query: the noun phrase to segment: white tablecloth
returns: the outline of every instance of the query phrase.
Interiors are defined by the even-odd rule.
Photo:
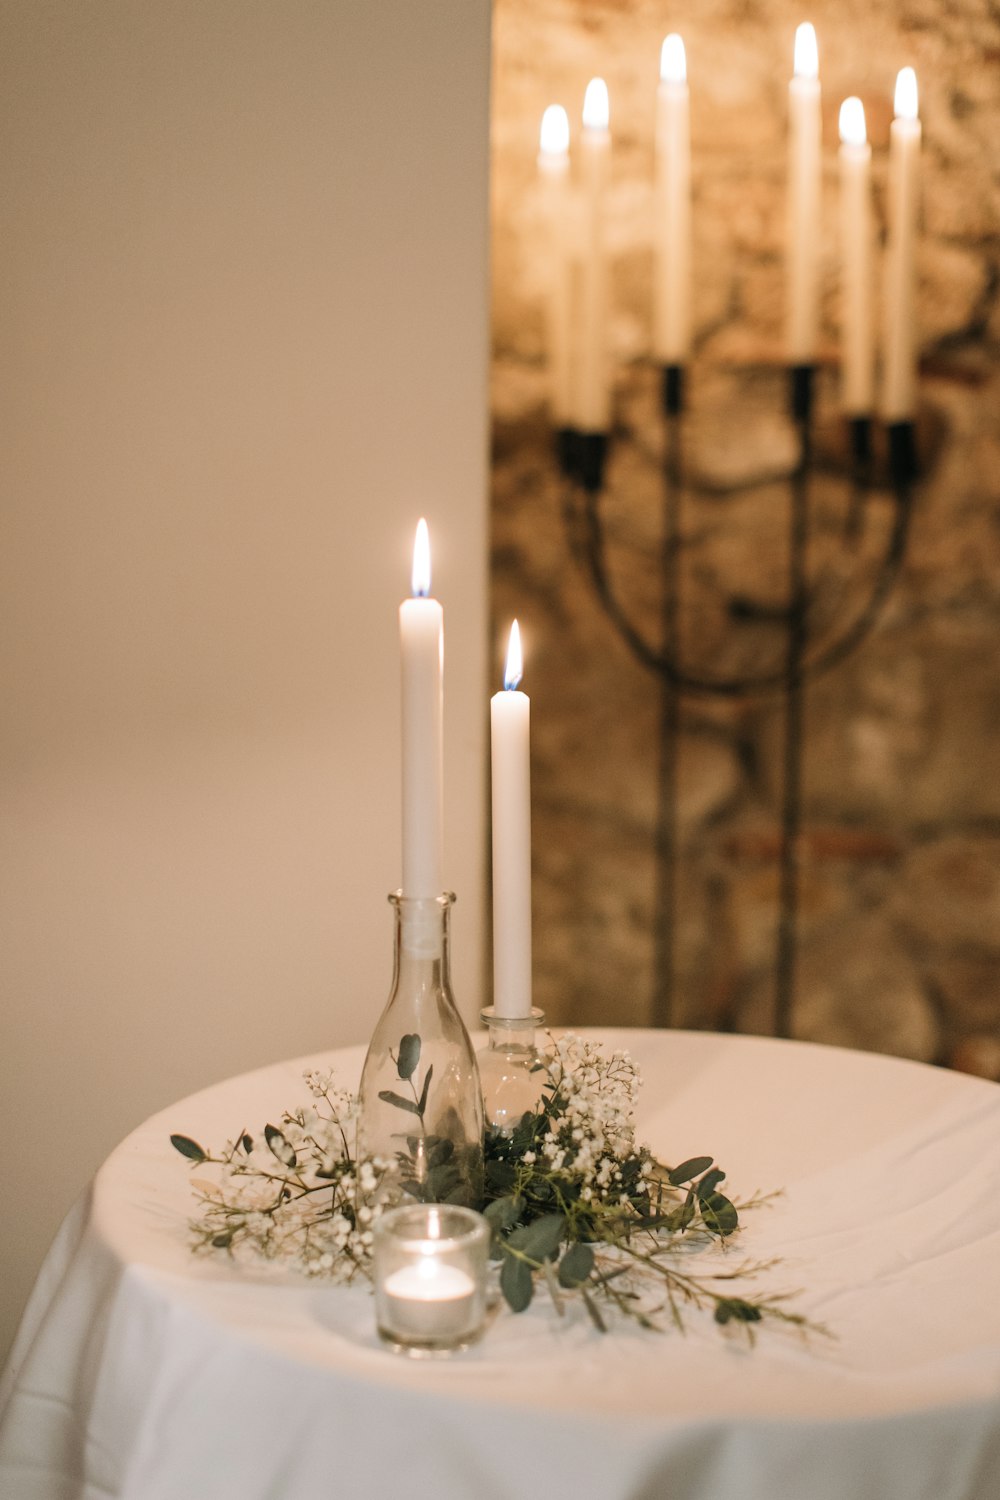
[[[763,1330],[754,1351],[695,1316],[686,1338],[618,1325],[602,1338],[581,1313],[560,1321],[542,1295],[525,1315],[501,1314],[480,1346],[443,1363],[410,1362],[379,1347],[369,1295],[192,1257],[188,1249],[189,1169],[167,1140],[177,1130],[213,1146],[303,1100],[302,1067],[334,1062],[345,1084],[357,1080],[360,1049],[282,1064],[220,1084],[150,1119],[113,1153],[61,1230],[41,1273],[0,1391],[0,1494],[7,1500],[401,1500],[582,1500],[799,1500],[996,1500],[1000,1493],[1000,1087],[895,1059],[767,1039],[659,1032],[602,1032],[607,1044],[630,1046],[646,1077],[640,1112],[643,1137],[667,1160],[713,1152],[736,1196],[784,1186],[779,1202],[747,1216],[738,1251],[754,1259],[782,1256],[768,1284],[801,1291],[796,1305],[837,1334],[832,1342]]]

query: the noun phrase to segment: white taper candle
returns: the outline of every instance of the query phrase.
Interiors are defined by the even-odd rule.
[[[547,244],[547,351],[552,419],[557,429],[572,426],[572,271],[569,245],[571,204],[569,182],[569,124],[566,109],[552,104],[544,112],[541,124],[538,166],[544,189]]]
[[[839,153],[841,227],[841,400],[844,411],[851,417],[870,415],[874,405],[874,345],[872,321],[872,249],[871,148],[868,142],[864,110],[861,100],[853,97],[842,101],[839,119],[840,144]]]
[[[403,601],[399,613],[401,653],[402,717],[402,891],[406,897],[436,897],[442,892],[443,850],[443,611],[439,602],[429,596],[431,583],[429,536],[425,519],[419,520],[413,552],[412,597]]]
[[[601,78],[591,79],[585,94],[580,148],[583,204],[580,253],[580,304],[578,316],[579,338],[574,400],[575,426],[584,433],[602,433],[608,431],[611,412],[608,337],[608,270],[605,237],[606,194],[610,165],[609,104],[607,86]]]
[[[656,118],[656,168],[654,210],[655,275],[654,280],[654,354],[662,365],[682,365],[690,353],[690,235],[690,179],[691,175],[689,94],[684,43],[678,34],[670,34],[662,42]]]
[[[794,75],[789,83],[788,238],[786,353],[790,364],[797,366],[814,364],[817,349],[819,317],[819,264],[821,192],[821,96],[818,67],[818,51],[815,30],[809,22],[797,27],[794,54]]]
[[[530,699],[517,689],[522,673],[520,634],[516,619],[512,625],[503,689],[491,699],[494,1010],[498,1016],[512,1018],[529,1016],[532,1008],[531,841],[530,822]]]
[[[917,81],[913,68],[907,67],[898,72],[894,103],[895,117],[891,125],[888,194],[888,235],[885,264],[881,413],[887,423],[911,421],[915,413],[917,337],[915,319],[915,261],[919,196],[919,164],[922,132],[918,111]]]

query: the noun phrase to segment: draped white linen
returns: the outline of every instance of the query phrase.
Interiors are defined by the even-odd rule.
[[[554,1500],[775,1500],[995,1500],[1000,1490],[1000,1087],[901,1060],[768,1039],[697,1034],[609,1031],[589,1034],[630,1048],[642,1067],[641,1133],[666,1160],[709,1152],[730,1172],[725,1188],[737,1197],[783,1186],[782,1197],[751,1214],[727,1261],[783,1259],[762,1278],[771,1289],[801,1289],[795,1305],[831,1329],[831,1340],[763,1330],[753,1351],[694,1314],[687,1336],[649,1333],[618,1323],[602,1338],[577,1309],[561,1320],[543,1295],[524,1316],[501,1313],[479,1347],[444,1362],[410,1363],[379,1346],[367,1291],[325,1288],[268,1268],[193,1257],[188,1249],[189,1169],[167,1142],[172,1130],[217,1146],[244,1127],[254,1130],[305,1098],[301,1069],[332,1063],[348,1085],[360,1072],[360,1049],[281,1064],[222,1083],[153,1117],[114,1151],[64,1225],[44,1265],[0,1390],[0,1493],[11,1500],[315,1500],[335,1494],[374,1500],[519,1500],[532,1493]]]

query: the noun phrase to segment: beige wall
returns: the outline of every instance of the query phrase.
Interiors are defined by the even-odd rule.
[[[391,952],[386,892],[398,883],[399,766],[396,607],[407,586],[413,523],[427,514],[447,626],[447,880],[460,892],[455,931],[457,986],[468,1017],[479,1003],[485,630],[486,193],[489,0],[298,0],[147,0],[143,3],[1,0],[0,7],[0,426],[3,532],[0,554],[0,764],[3,1194],[1,1351],[59,1218],[110,1147],[141,1118],[204,1083],[275,1058],[363,1039],[386,998]]]

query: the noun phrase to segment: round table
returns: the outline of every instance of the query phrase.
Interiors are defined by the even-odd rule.
[[[578,1306],[559,1319],[544,1293],[519,1317],[502,1311],[479,1346],[443,1362],[411,1362],[379,1346],[368,1291],[325,1287],[273,1269],[190,1255],[191,1171],[167,1140],[175,1130],[215,1146],[305,1100],[302,1069],[333,1064],[342,1083],[355,1084],[363,1054],[358,1048],[277,1065],[214,1086],[153,1117],[118,1146],[60,1232],[41,1273],[0,1392],[0,1493],[14,1500],[314,1500],[339,1495],[366,1500],[520,1500],[535,1493],[549,1500],[774,1500],[778,1495],[816,1500],[995,1500],[1000,1492],[1000,1086],[905,1061],[771,1039],[674,1032],[605,1031],[585,1034],[631,1050],[643,1069],[639,1135],[668,1161],[708,1152],[729,1172],[726,1189],[739,1197],[783,1187],[775,1203],[746,1215],[735,1256],[780,1261],[761,1284],[800,1292],[794,1304],[836,1336],[827,1340],[764,1327],[754,1349],[695,1313],[686,1334],[653,1334],[619,1321],[602,1337]]]

